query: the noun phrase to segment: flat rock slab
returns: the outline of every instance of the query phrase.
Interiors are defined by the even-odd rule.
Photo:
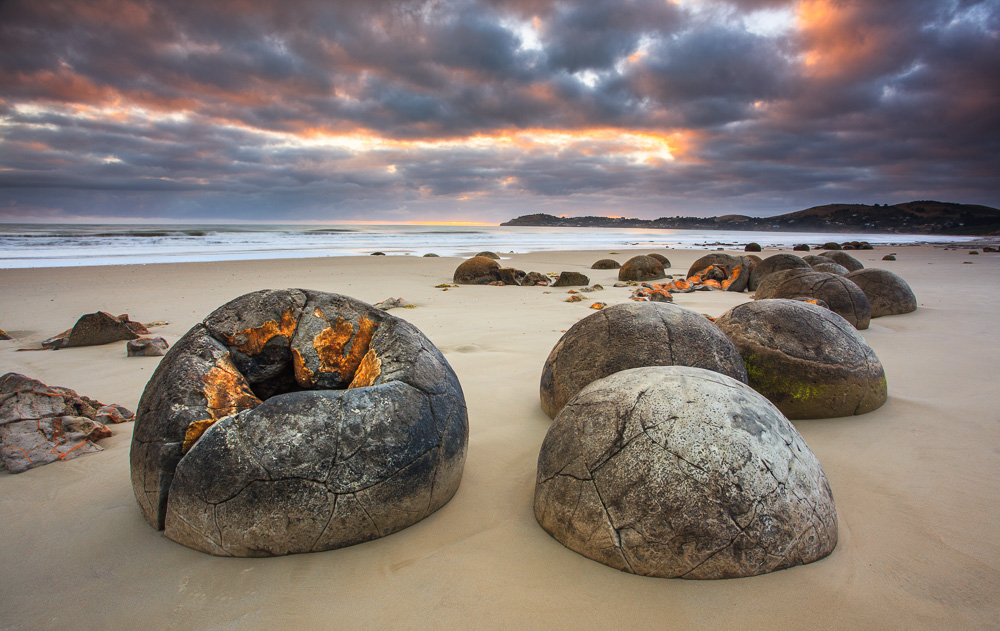
[[[574,397],[556,417],[541,446],[533,505],[538,523],[563,545],[587,557],[623,571],[649,576],[709,579],[753,576],[817,560],[829,555],[837,544],[837,514],[828,482],[820,464],[795,428],[774,406],[747,385],[720,374],[696,368],[675,366],[629,369],[591,383]]]
[[[132,486],[145,519],[175,541],[200,551],[227,556],[269,556],[333,549],[390,534],[419,521],[445,504],[459,488],[466,452],[468,425],[464,396],[454,372],[434,345],[412,325],[372,306],[343,295],[292,289],[254,292],[223,305],[181,338],[160,362],[140,401],[131,454]]]

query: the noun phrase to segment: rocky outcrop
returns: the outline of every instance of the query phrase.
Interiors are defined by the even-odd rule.
[[[483,256],[476,256],[465,261],[457,267],[453,277],[453,282],[457,284],[487,284],[499,280],[499,264],[491,258]]]
[[[872,268],[854,271],[846,275],[847,279],[855,283],[864,293],[871,305],[871,318],[908,313],[917,309],[917,303],[914,293],[906,281],[899,276],[887,270]]]
[[[687,365],[716,371],[746,382],[746,372],[736,347],[716,326],[698,313],[670,303],[643,302],[612,305],[581,320],[567,331],[552,349],[544,365],[540,385],[541,407],[550,417],[554,417],[570,398],[591,382],[622,370],[644,366]]]
[[[43,348],[56,348],[101,345],[119,341],[134,339],[151,332],[142,324],[130,320],[127,313],[116,317],[106,312],[100,311],[81,316],[76,323],[73,328],[50,338],[42,342]]]
[[[139,356],[164,356],[169,346],[164,338],[159,336],[151,338],[141,338],[130,340],[126,343],[127,357]]]
[[[874,351],[847,321],[827,309],[801,301],[776,299],[755,301],[736,306],[717,318],[715,323],[736,345],[746,365],[750,386],[769,400],[789,419],[840,417],[866,413],[883,405],[887,397],[887,385],[884,370]]]
[[[223,305],[177,341],[160,363],[140,401],[131,452],[132,485],[143,516],[171,539],[192,548],[217,555],[264,556],[326,550],[384,536],[419,521],[445,504],[458,488],[465,459],[468,429],[465,401],[456,376],[440,352],[415,327],[383,311],[349,297],[305,290],[257,291]]]
[[[623,281],[636,281],[640,282],[665,278],[666,275],[662,263],[651,257],[643,255],[639,255],[631,258],[619,268],[618,280]]]
[[[548,431],[539,454],[534,503],[536,521],[562,544],[584,556],[626,572],[649,576],[710,579],[752,576],[818,560],[833,552],[838,536],[836,510],[829,484],[819,462],[791,423],[769,402],[740,381],[702,369],[674,366],[628,369],[591,383],[568,402]]]
[[[831,310],[843,317],[859,330],[866,329],[869,325],[871,314],[871,305],[864,293],[857,285],[845,277],[823,272],[817,272],[808,267],[804,269],[793,269],[780,272],[768,276],[757,289],[755,296],[758,299],[791,298],[803,297],[824,300]]]
[[[41,382],[17,373],[8,373],[0,377],[0,466],[15,474],[59,460],[67,460],[86,454],[104,450],[95,441],[112,436],[108,423],[118,423],[132,420],[132,413],[121,405],[106,405],[77,393],[69,388],[47,386]]]

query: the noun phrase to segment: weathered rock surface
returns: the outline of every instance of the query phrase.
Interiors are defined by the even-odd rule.
[[[145,519],[175,542],[216,555],[265,556],[332,549],[383,536],[417,522],[444,505],[458,489],[465,458],[468,430],[466,406],[458,379],[440,352],[415,327],[385,312],[349,297],[305,290],[255,291],[222,306],[178,340],[160,363],[140,401],[131,454],[132,486]]]
[[[527,286],[539,286],[537,285],[548,286],[550,283],[549,278],[544,274],[537,272],[528,272],[522,280],[522,285]]]
[[[834,251],[842,249],[840,244],[835,242],[825,242],[821,247],[821,249],[828,250],[834,250]]]
[[[917,303],[914,293],[906,281],[891,271],[874,268],[853,271],[846,275],[847,279],[855,283],[864,293],[871,305],[871,317],[877,317],[902,314],[914,311],[917,307]]]
[[[830,273],[842,276],[846,276],[850,273],[846,268],[832,261],[824,263],[813,264],[811,268],[815,271],[820,272]]]
[[[836,510],[829,484],[820,464],[795,428],[772,404],[744,384],[723,375],[695,368],[675,366],[629,369],[591,383],[568,403],[549,429],[539,454],[534,503],[536,520],[553,537],[580,554],[623,571],[649,576],[710,579],[752,576],[818,560],[833,552],[838,536]]]
[[[746,382],[745,368],[736,347],[716,326],[698,313],[670,303],[654,302],[636,302],[610,306],[579,321],[566,332],[550,352],[543,369],[540,385],[541,407],[550,417],[554,417],[570,398],[591,382],[624,369],[648,366],[685,365],[716,371]]]
[[[0,377],[0,468],[17,473],[58,460],[68,460],[84,454],[103,450],[95,441],[112,436],[105,423],[131,421],[132,413],[124,407],[104,404],[80,395],[68,388],[48,386],[39,381],[17,373],[8,373]]]
[[[740,258],[724,253],[713,252],[699,258],[690,266],[685,278],[689,278],[706,269],[712,266],[716,266],[728,268],[733,268],[740,264]]]
[[[820,255],[808,254],[800,258],[811,266],[814,266],[820,264],[827,264],[833,261],[827,257]]]
[[[162,337],[158,337],[149,338],[141,338],[130,340],[126,343],[127,357],[139,356],[164,356],[170,344]]]
[[[829,258],[846,268],[850,272],[856,271],[864,268],[864,265],[859,261],[848,253],[841,251],[833,251],[829,252],[824,252],[822,256]]]
[[[722,315],[714,322],[736,345],[746,365],[750,386],[769,400],[789,419],[841,417],[866,413],[883,405],[887,397],[887,386],[884,370],[874,351],[848,322],[832,311],[802,301],[775,299],[740,304]]]
[[[81,316],[66,337],[65,346],[70,347],[101,345],[118,341],[134,339],[150,332],[140,323],[131,321],[126,313],[117,317],[106,312],[100,311]]]
[[[660,279],[666,276],[662,263],[648,256],[642,255],[638,255],[630,259],[619,268],[618,280],[623,281],[627,281],[631,280],[640,282],[644,281]]]
[[[883,262],[884,261],[893,261],[897,260],[895,255],[891,254],[887,254],[882,257]]]
[[[497,270],[498,280],[502,281],[505,285],[520,285],[527,273],[522,270],[510,267],[502,267]]]
[[[621,264],[616,261],[612,259],[600,259],[594,263],[591,267],[591,269],[617,269],[621,268]]]
[[[856,328],[860,330],[868,328],[871,316],[871,305],[864,293],[855,283],[845,277],[823,272],[814,271],[810,268],[787,270],[770,275],[758,287],[755,295],[756,299],[793,298],[799,297],[814,298],[824,300],[832,311],[842,316]]]
[[[655,259],[661,263],[664,268],[671,268],[671,263],[667,257],[658,253],[651,253],[646,256],[648,256]]]
[[[499,280],[499,264],[491,258],[483,256],[476,256],[465,261],[457,267],[452,281],[457,284],[487,284]]]
[[[567,271],[563,271],[552,285],[553,287],[574,286],[584,286],[589,285],[590,281],[589,277],[579,272]]]
[[[761,282],[768,276],[776,272],[795,268],[810,269],[810,264],[794,254],[778,253],[764,259],[752,268],[748,281],[747,288],[750,291],[756,291]]]

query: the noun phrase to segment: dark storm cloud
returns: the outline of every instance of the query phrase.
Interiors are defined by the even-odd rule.
[[[487,0],[345,2],[256,0],[180,1],[95,0],[91,2],[7,0],[0,9],[0,219],[34,214],[161,216],[266,216],[268,208],[311,219],[406,217],[434,205],[498,220],[488,209],[560,204],[597,213],[622,205],[652,216],[728,208],[750,212],[779,212],[831,201],[897,201],[922,196],[996,205],[1000,147],[1000,13],[996,2],[911,0],[841,2],[834,0],[719,0],[715,2]],[[674,160],[663,160],[654,138],[670,139]]]

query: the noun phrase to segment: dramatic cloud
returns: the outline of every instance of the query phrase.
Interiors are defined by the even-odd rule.
[[[171,0],[9,0],[0,3],[0,220],[123,218],[307,221],[368,220],[500,220],[531,211],[645,216],[728,213],[771,214],[834,201],[885,202],[927,198],[1000,205],[1000,6],[993,0],[598,0],[578,3],[543,0],[339,0]]]

